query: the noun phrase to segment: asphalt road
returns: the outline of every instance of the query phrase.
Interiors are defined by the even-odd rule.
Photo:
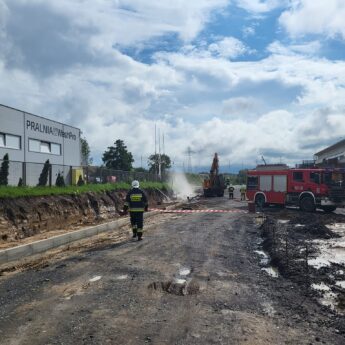
[[[80,252],[71,252],[65,257],[50,261],[45,265],[0,277],[0,343],[37,345],[58,344],[253,344],[345,344],[344,336],[336,329],[336,324],[327,310],[319,306],[313,299],[306,297],[300,288],[282,277],[272,278],[259,265],[260,258],[255,252],[258,248],[260,239],[253,215],[245,213],[193,213],[187,214],[166,215],[166,221],[152,226],[144,235],[144,240],[140,242],[127,239],[119,243],[90,247]],[[230,201],[225,198],[216,198],[201,202],[205,208],[224,209],[235,209],[245,206],[236,201]]]

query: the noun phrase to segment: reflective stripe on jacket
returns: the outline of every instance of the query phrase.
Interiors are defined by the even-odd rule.
[[[146,207],[148,206],[148,202],[147,198],[145,194],[141,189],[137,188],[133,188],[127,193],[126,198],[125,206],[127,206],[130,212],[144,212]]]

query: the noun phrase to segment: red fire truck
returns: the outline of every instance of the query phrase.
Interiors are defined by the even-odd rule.
[[[333,212],[336,208],[345,206],[345,169],[328,169],[310,168],[306,169],[290,168],[286,167],[281,169],[274,168],[270,169],[267,165],[247,172],[247,198],[260,207],[271,204],[299,206],[301,210],[308,212],[313,212],[317,208],[324,210],[326,212]]]

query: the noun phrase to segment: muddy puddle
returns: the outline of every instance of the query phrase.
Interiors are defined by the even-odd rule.
[[[253,252],[258,255],[259,261],[259,265],[261,266],[261,270],[267,274],[269,276],[274,278],[278,278],[279,276],[279,270],[271,264],[271,258],[269,252],[265,251],[263,247],[263,240],[260,238],[257,242],[258,249]],[[259,214],[254,218],[255,224],[260,229],[267,220],[267,217],[263,214]]]
[[[263,271],[271,277],[276,278],[280,277],[279,276],[279,272],[278,269],[270,265],[271,260],[269,254],[262,250],[256,250],[254,251],[259,257],[259,262],[260,266],[264,266],[260,269]]]

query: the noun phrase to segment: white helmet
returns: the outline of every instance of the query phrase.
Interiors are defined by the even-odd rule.
[[[139,181],[135,180],[132,182],[132,188],[139,188],[140,184],[139,185]]]

